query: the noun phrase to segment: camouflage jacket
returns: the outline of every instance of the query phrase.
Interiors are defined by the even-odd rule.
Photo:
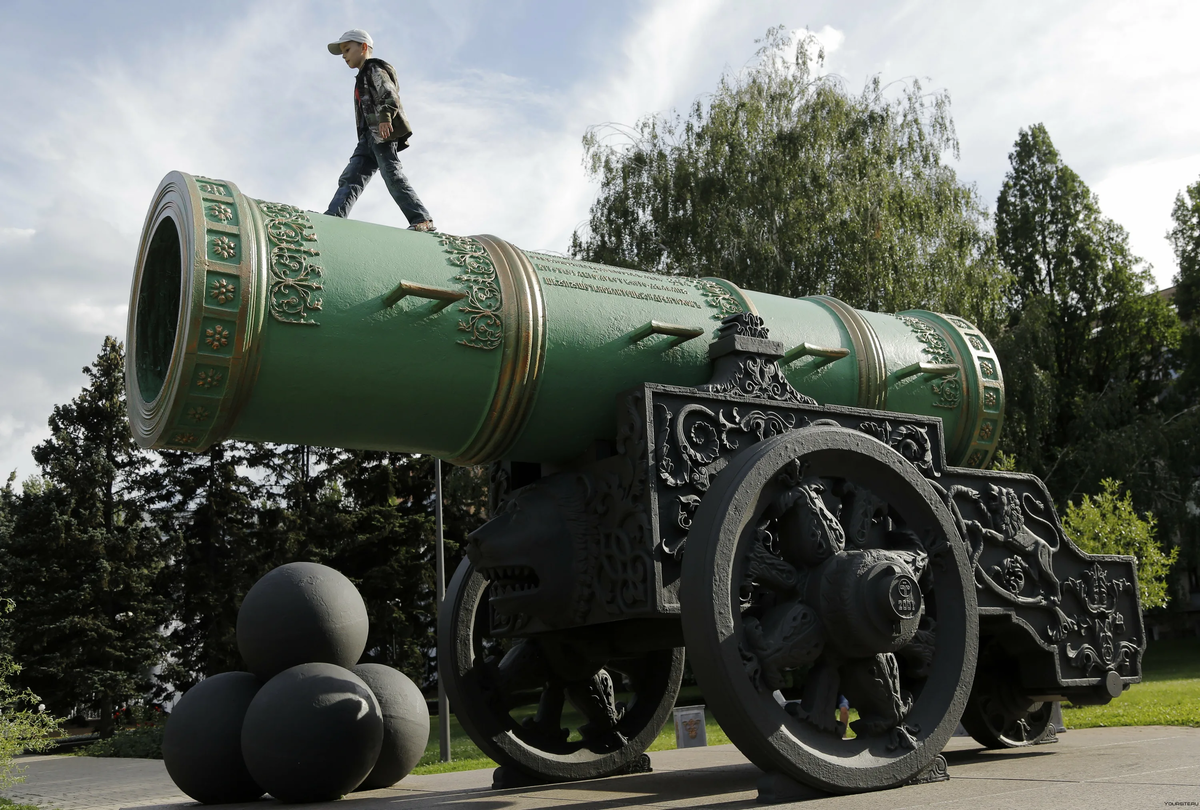
[[[387,141],[396,141],[401,149],[407,147],[407,139],[413,133],[398,96],[398,81],[394,68],[383,60],[372,58],[365,61],[356,78],[354,92],[357,133],[361,140],[367,132],[376,144],[383,141],[379,134],[379,124],[386,122],[393,125],[393,134]]]

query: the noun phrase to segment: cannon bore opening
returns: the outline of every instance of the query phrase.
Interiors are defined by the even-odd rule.
[[[180,236],[174,218],[167,216],[158,224],[147,250],[137,298],[135,363],[138,385],[143,400],[148,403],[154,401],[161,392],[170,364],[178,328],[183,269]]]

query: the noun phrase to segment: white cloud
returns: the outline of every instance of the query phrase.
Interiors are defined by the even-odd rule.
[[[1102,211],[1129,231],[1131,250],[1154,266],[1154,275],[1160,288],[1170,287],[1177,269],[1172,249],[1165,236],[1171,225],[1170,213],[1174,203],[1175,196],[1200,177],[1200,154],[1175,159],[1153,160],[1116,167],[1092,187],[1099,198]]]
[[[20,228],[0,226],[0,245],[15,243],[29,240],[36,233],[36,229],[26,228]]]
[[[930,78],[925,87],[949,89],[963,153],[957,172],[994,202],[1018,128],[1043,120],[1067,162],[1098,191],[1105,213],[1129,228],[1134,250],[1154,262],[1161,283],[1175,271],[1163,234],[1174,193],[1200,176],[1200,106],[1190,102],[1200,75],[1191,40],[1200,23],[1200,5],[1175,3],[965,4],[943,0],[855,4],[818,0],[799,9],[791,0],[745,3],[687,0],[604,6],[604,14],[623,15],[612,41],[506,72],[474,56],[496,19],[510,12],[476,0],[455,0],[411,11],[362,0],[327,6],[267,0],[230,15],[196,7],[187,21],[164,17],[164,36],[141,39],[137,49],[81,51],[32,69],[17,50],[0,51],[0,224],[0,341],[16,349],[0,359],[6,394],[0,409],[0,468],[33,472],[27,450],[43,436],[51,406],[72,397],[83,380],[77,370],[95,356],[104,333],[123,335],[136,242],[147,206],[162,175],[173,169],[227,178],[251,195],[323,211],[354,143],[349,71],[324,51],[324,43],[347,27],[363,26],[406,58],[404,100],[417,131],[404,167],[441,228],[458,233],[494,233],[530,249],[566,250],[571,233],[585,221],[595,189],[581,166],[581,137],[587,126],[611,121],[631,125],[644,115],[675,108],[685,113],[694,99],[714,89],[719,73],[746,65],[767,27],[784,22],[792,32],[811,30],[826,49],[826,69],[843,76],[852,92],[869,76]],[[587,31],[541,31],[533,14],[523,28],[507,29],[505,47],[537,55],[548,37],[584,42]],[[403,226],[401,215],[377,179],[354,210],[355,219]],[[75,26],[68,5],[55,25]]]

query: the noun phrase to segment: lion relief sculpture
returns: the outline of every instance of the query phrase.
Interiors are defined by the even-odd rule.
[[[590,610],[594,589],[596,549],[600,541],[600,529],[586,507],[591,488],[586,475],[552,475],[516,491],[505,503],[497,516],[469,535],[467,555],[475,569],[489,580],[490,605],[494,613],[511,621],[523,616],[537,618],[549,628],[570,627],[584,622]]]

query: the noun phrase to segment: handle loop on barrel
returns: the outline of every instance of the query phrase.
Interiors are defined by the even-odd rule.
[[[894,380],[901,380],[919,374],[925,374],[935,376],[949,376],[959,371],[959,366],[952,364],[937,364],[925,362],[912,364],[896,371],[891,375]]]
[[[637,343],[655,334],[676,337],[675,346],[702,335],[705,330],[699,327],[691,327],[652,320],[635,331],[631,335],[632,342]]]
[[[441,302],[439,309],[466,297],[467,293],[463,291],[440,288],[419,284],[402,280],[384,299],[384,307],[389,309],[405,297],[410,296],[433,300]]]
[[[834,360],[840,359],[849,355],[850,350],[846,348],[836,348],[822,347],[807,343],[803,343],[784,353],[778,362],[782,366],[806,356],[811,356]]]

